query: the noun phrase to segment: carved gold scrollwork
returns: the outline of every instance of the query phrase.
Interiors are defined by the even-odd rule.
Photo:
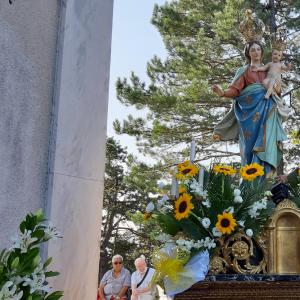
[[[227,263],[224,258],[217,256],[215,256],[211,259],[209,268],[211,273],[211,274],[215,274],[226,273],[227,265]]]
[[[225,239],[224,237],[219,239],[219,248],[216,254],[212,259],[210,265],[210,274],[230,273],[247,274],[251,274],[266,273],[267,251],[266,244],[267,246],[267,235],[261,234],[256,241],[247,236],[243,231],[241,231]]]

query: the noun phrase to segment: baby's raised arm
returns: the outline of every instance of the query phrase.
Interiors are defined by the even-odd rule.
[[[282,64],[281,68],[283,71],[287,71],[291,70],[293,66],[292,63],[287,64],[289,65]]]

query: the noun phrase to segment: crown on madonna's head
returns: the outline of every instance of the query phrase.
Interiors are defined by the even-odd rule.
[[[263,35],[265,31],[265,25],[262,20],[256,17],[253,13],[251,9],[247,9],[245,12],[245,18],[240,24],[239,29],[242,35],[245,42],[259,41],[260,42],[262,41]]]
[[[279,30],[271,36],[271,42],[272,50],[275,50],[284,51],[286,47],[286,35],[284,31],[285,30]]]

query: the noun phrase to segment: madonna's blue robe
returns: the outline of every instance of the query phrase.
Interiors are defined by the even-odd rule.
[[[233,107],[221,122],[216,125],[214,133],[220,135],[221,140],[239,139],[241,159],[242,166],[248,164],[255,162],[263,166],[267,177],[271,170],[276,168],[281,160],[282,156],[281,142],[288,139],[282,127],[282,118],[287,117],[289,109],[285,106],[280,98],[275,95],[270,96],[269,99],[264,99],[266,89],[259,83],[253,83],[244,88],[235,99]],[[233,81],[237,80],[243,73],[247,69],[244,67],[239,69]]]

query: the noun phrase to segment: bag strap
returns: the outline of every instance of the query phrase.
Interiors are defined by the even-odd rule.
[[[147,268],[146,272],[143,277],[141,281],[137,284],[137,288],[142,284],[146,277],[148,273],[150,268]]]

